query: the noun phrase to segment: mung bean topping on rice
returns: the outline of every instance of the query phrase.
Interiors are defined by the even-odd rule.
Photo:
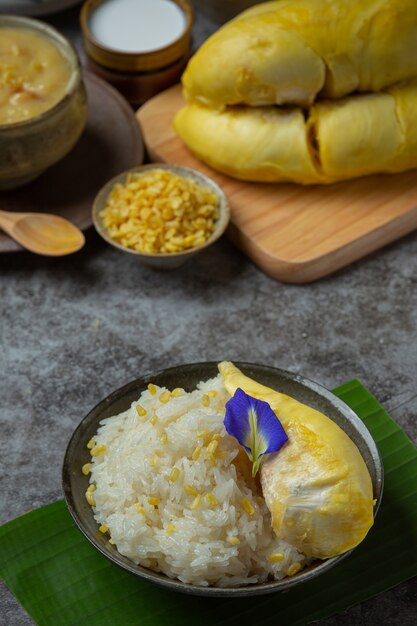
[[[217,194],[208,187],[204,187],[189,178],[180,176],[164,169],[153,168],[142,172],[130,172],[125,183],[116,183],[109,194],[106,205],[100,213],[104,226],[112,238],[122,246],[144,253],[175,253],[199,247],[205,243],[213,232],[219,216],[219,202]]]
[[[198,384],[197,389],[189,393],[179,388],[170,390],[151,384],[125,413],[102,420],[94,438],[88,442],[92,461],[79,470],[90,476],[90,484],[85,497],[92,507],[100,532],[104,533],[119,552],[136,563],[187,583],[202,586],[212,585],[222,587],[252,584],[293,575],[310,562],[307,557],[276,536],[271,527],[271,516],[265,504],[259,484],[251,475],[251,464],[235,439],[226,433],[223,422],[226,403],[230,398],[219,377]]]

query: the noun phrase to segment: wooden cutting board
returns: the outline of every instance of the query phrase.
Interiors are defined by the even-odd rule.
[[[191,154],[172,129],[172,121],[176,111],[184,104],[178,84],[156,96],[140,108],[137,115],[151,160],[185,165],[199,170],[209,175],[223,188],[231,204],[232,218],[228,233],[234,242],[264,271],[272,277],[285,282],[302,283],[313,281],[339,269],[417,228],[417,170],[401,174],[370,176],[327,186],[303,186],[292,184],[263,184],[242,182],[219,173],[204,164]]]

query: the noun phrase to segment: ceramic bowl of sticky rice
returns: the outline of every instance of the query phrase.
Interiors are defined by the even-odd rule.
[[[271,515],[265,503],[258,477],[253,478],[248,457],[235,438],[227,433],[224,426],[225,406],[230,397],[223,384],[215,363],[202,363],[175,367],[140,378],[113,392],[87,415],[76,429],[68,445],[63,465],[63,487],[68,508],[80,530],[99,551],[119,566],[141,577],[174,590],[199,595],[228,596],[259,594],[288,589],[322,573],[340,562],[347,554],[324,560],[314,560],[276,536],[271,525]],[[285,371],[258,365],[239,363],[240,369],[264,384],[277,389],[325,413],[350,435],[362,453],[373,481],[378,483],[378,468],[371,441],[355,422],[353,412],[338,398],[316,383]]]

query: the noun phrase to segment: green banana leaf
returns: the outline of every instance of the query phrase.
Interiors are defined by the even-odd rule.
[[[36,623],[43,626],[178,626],[196,620],[200,626],[218,625],[243,626],[261,623],[265,626],[299,626],[330,615],[381,592],[417,574],[417,449],[374,398],[358,381],[354,380],[336,389],[335,393],[357,412],[370,430],[380,449],[385,466],[385,487],[383,500],[375,525],[363,543],[340,565],[316,579],[284,593],[245,599],[219,599],[191,597],[164,590],[125,572],[104,558],[92,547],[75,526],[62,501],[37,509],[0,527],[0,575]]]

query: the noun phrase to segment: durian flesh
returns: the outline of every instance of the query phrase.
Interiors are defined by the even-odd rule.
[[[182,78],[183,90],[187,105],[175,117],[174,126],[178,134],[194,154],[215,169],[243,180],[266,182],[294,182],[304,184],[331,183],[349,178],[381,172],[392,173],[417,167],[417,53],[417,1],[413,0],[277,0],[252,7],[224,26],[205,42],[191,59]]]
[[[276,535],[307,555],[316,558],[327,558],[339,555],[353,548],[362,541],[373,524],[373,496],[372,481],[365,463],[357,447],[341,428],[322,413],[305,405],[290,397],[262,385],[246,376],[230,362],[221,362],[219,368],[225,387],[232,396],[238,387],[251,396],[268,402],[280,420],[289,438],[288,442],[276,453],[271,454],[261,467],[261,481],[264,498],[272,516],[272,526]]]
[[[192,58],[183,76],[184,93],[187,99],[196,100],[214,107],[239,104],[257,105],[291,104],[310,105],[319,95],[331,98],[340,98],[355,91],[376,92],[402,80],[417,76],[417,3],[413,0],[277,0],[258,5],[246,11],[220,29],[206,41]]]
[[[329,183],[349,178],[380,172],[393,173],[417,167],[417,78],[387,89],[384,93],[358,95],[336,100],[316,102],[307,113],[298,108],[286,109],[275,107],[232,107],[220,110],[204,106],[197,102],[191,102],[178,112],[174,121],[174,127],[187,146],[202,160],[220,171],[239,179],[264,182],[290,181],[304,184]]]

